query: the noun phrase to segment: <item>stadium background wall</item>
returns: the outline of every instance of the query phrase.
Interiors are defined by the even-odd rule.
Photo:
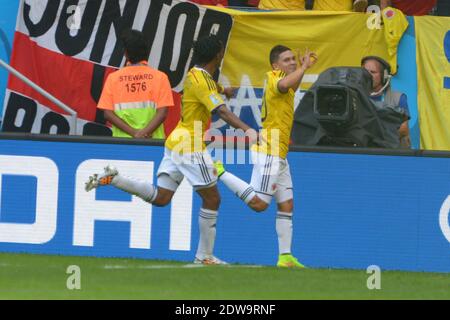
[[[416,42],[414,28],[414,18],[408,17],[409,25],[399,45],[398,52],[398,61],[399,67],[398,72],[393,79],[393,89],[405,92],[408,96],[408,102],[411,114],[411,119],[409,123],[413,148],[418,149],[420,146],[420,130],[417,107],[417,78],[416,55]],[[19,2],[18,0],[12,1],[1,1],[0,6],[0,39],[2,40],[0,46],[0,58],[9,62],[10,55],[10,51],[12,47],[15,28]],[[3,113],[3,105],[8,75],[4,69],[0,68],[0,124]],[[256,125],[250,107],[244,107],[241,113],[241,118],[252,125]],[[259,99],[261,92],[257,91],[256,93]]]
[[[0,6],[0,59],[9,62],[11,54],[16,23],[17,13],[19,5],[19,1],[15,0],[11,1],[1,1]],[[3,103],[5,95],[5,90],[7,83],[8,78],[8,74],[6,70],[0,67],[0,124],[2,120],[1,116],[3,113]]]
[[[109,163],[116,164],[124,174],[137,175],[142,179],[153,179],[163,154],[163,145],[141,141],[88,138],[0,134],[0,251],[83,256],[114,257],[191,261],[194,256],[198,239],[198,227],[197,220],[200,201],[187,183],[182,185],[172,204],[165,208],[154,208],[142,201],[109,187],[86,194],[83,188],[86,177]],[[450,228],[449,224],[450,196],[450,153],[426,151],[393,151],[361,149],[294,148],[288,158],[291,166],[295,195],[293,252],[306,265],[316,268],[345,268],[364,269],[371,265],[378,265],[382,269],[441,272],[450,272]],[[275,204],[266,213],[253,213],[220,183],[222,202],[219,214],[215,253],[221,258],[232,263],[275,265],[277,253],[277,240],[275,230]],[[251,164],[227,165],[228,170],[249,181],[251,173]],[[235,150],[225,150],[228,157],[234,155]]]

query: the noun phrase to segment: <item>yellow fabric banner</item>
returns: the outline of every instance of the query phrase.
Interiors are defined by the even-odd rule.
[[[382,17],[384,26],[384,30],[385,38],[388,49],[388,57],[387,61],[391,63],[391,70],[392,74],[397,74],[397,50],[400,40],[407,28],[409,24],[406,18],[403,13],[399,10],[391,7],[386,7],[382,12]]]
[[[319,54],[319,59],[315,66],[309,70],[303,81],[302,88],[307,89],[317,78],[319,74],[330,67],[343,66],[360,66],[361,58],[368,55],[377,55],[389,61],[388,47],[385,39],[384,26],[380,26],[381,18],[381,12],[376,18],[374,15],[348,12],[310,11],[254,12],[244,12],[226,9],[219,9],[232,15],[234,21],[222,69],[222,81],[233,86],[241,86],[264,87],[265,72],[271,69],[269,61],[269,51],[278,43],[303,52],[307,48]]]
[[[415,18],[418,76],[418,110],[419,116],[421,149],[436,150],[450,150],[450,18],[426,16]]]

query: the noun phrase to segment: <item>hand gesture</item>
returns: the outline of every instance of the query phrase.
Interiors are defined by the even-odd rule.
[[[299,60],[302,68],[303,68],[306,70],[313,66],[316,62],[318,59],[318,57],[316,53],[309,51],[309,49],[307,48],[304,55],[299,54]]]

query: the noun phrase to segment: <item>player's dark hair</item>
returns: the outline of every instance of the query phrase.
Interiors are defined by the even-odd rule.
[[[206,64],[213,60],[217,55],[223,48],[223,44],[216,35],[210,35],[200,39],[194,44],[193,51],[193,59],[195,64]]]
[[[271,65],[276,62],[278,61],[280,54],[291,49],[285,46],[281,45],[276,45],[278,46],[273,47],[270,52],[270,63]]]
[[[128,29],[123,31],[120,38],[128,57],[128,60],[132,63],[137,63],[141,61],[147,61],[149,57],[150,51],[148,44],[143,33],[136,30]]]

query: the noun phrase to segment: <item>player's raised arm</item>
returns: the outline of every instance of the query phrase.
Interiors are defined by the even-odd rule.
[[[314,65],[318,58],[318,56],[313,52],[309,52],[308,48],[303,56],[299,54],[300,67],[297,68],[297,62],[294,55],[291,51],[287,51],[280,55],[279,63],[285,64],[296,68],[295,71],[287,75],[282,79],[278,83],[278,89],[281,93],[285,93],[289,91],[289,89],[297,90],[300,84],[307,69]]]

